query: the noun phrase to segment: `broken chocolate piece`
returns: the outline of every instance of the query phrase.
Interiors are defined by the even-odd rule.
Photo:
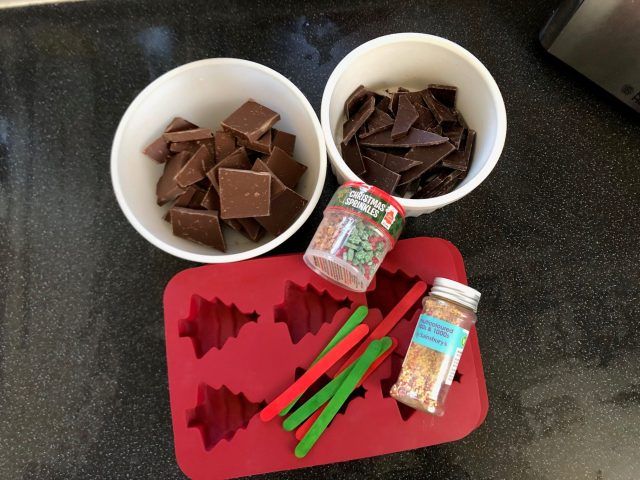
[[[421,188],[411,197],[413,198],[428,198],[432,192],[438,188],[448,177],[451,172],[447,170],[438,173],[432,178]]]
[[[290,133],[275,129],[273,129],[274,135],[272,143],[272,149],[276,146],[285,151],[288,155],[293,156],[294,152],[295,144],[296,140],[296,136]]]
[[[427,106],[428,106],[438,123],[443,126],[452,124],[456,121],[456,117],[453,113],[451,109],[444,105],[434,98],[432,94],[428,91],[423,92],[423,98]]]
[[[345,102],[345,114],[347,119],[351,118],[360,108],[364,102],[368,100],[368,98],[373,96],[374,94],[364,87],[365,86],[360,85],[354,91],[347,99]]]
[[[363,181],[369,184],[380,188],[390,194],[395,188],[401,177],[400,175],[388,169],[371,159],[363,155],[363,159],[367,171],[362,177]]]
[[[269,169],[288,187],[294,189],[298,182],[307,169],[307,166],[296,161],[279,147],[274,147],[270,155],[265,162]]]
[[[268,173],[234,169],[222,168],[219,172],[220,217],[224,219],[234,219],[265,216],[270,214],[270,193],[271,175]]]
[[[199,128],[198,126],[180,117],[174,117],[167,127],[165,128],[164,133],[168,133],[181,131],[195,129]]]
[[[186,152],[181,152],[169,158],[165,164],[163,173],[157,183],[156,188],[157,204],[161,206],[168,202],[173,200],[183,193],[184,193],[184,189],[177,184],[175,177],[189,159],[189,154]]]
[[[234,230],[240,233],[244,234],[244,230],[242,225],[239,220],[240,219],[225,219],[220,221],[222,221],[222,222]]]
[[[240,218],[236,220],[242,227],[243,231],[242,232],[246,237],[255,242],[258,242],[263,236],[265,232],[264,228],[253,218]]]
[[[433,133],[434,133],[438,135],[443,136],[443,129],[441,125],[436,125],[426,130]]]
[[[466,130],[463,126],[459,124],[455,124],[446,131],[445,130],[444,135],[448,137],[450,142],[454,145],[455,148],[459,150],[461,146],[461,142],[463,141],[463,137],[466,137]]]
[[[175,179],[179,186],[184,188],[197,182],[205,177],[204,164],[205,160],[210,157],[210,153],[206,147],[203,144],[191,157],[183,167],[176,175]]]
[[[376,108],[386,113],[387,112],[391,112],[390,106],[391,102],[391,98],[385,95],[381,99],[377,101],[376,106]]]
[[[386,113],[380,109],[376,108],[365,124],[365,131],[357,135],[361,138],[368,136],[391,127],[394,125],[394,119]]]
[[[207,191],[202,200],[200,204],[204,209],[208,210],[219,211],[220,209],[220,199],[218,194],[216,190],[213,186],[210,186]]]
[[[464,151],[457,150],[443,160],[443,166],[464,172],[468,171],[472,151],[476,133],[473,129],[468,131],[464,144]]]
[[[271,175],[271,186],[270,186],[272,198],[284,192],[287,187],[269,168],[262,159],[256,159],[251,171],[258,172],[267,173]]]
[[[405,158],[405,157],[369,148],[363,149],[363,154],[388,169],[397,173],[401,173],[421,163],[420,161]]]
[[[448,155],[454,151],[454,147],[448,142],[436,146],[428,147],[418,147],[411,150],[406,156],[406,158],[420,161],[421,164],[411,168],[403,173],[399,183],[401,185],[411,182],[434,168]]]
[[[456,99],[457,87],[444,85],[431,84],[427,87],[427,91],[429,91],[433,97],[439,102],[450,109],[454,109]]]
[[[272,130],[270,129],[256,141],[241,139],[243,138],[238,138],[238,144],[256,152],[262,153],[269,154],[272,148]]]
[[[367,171],[361,156],[360,148],[358,142],[357,136],[354,136],[348,144],[341,144],[341,150],[343,159],[351,171],[358,176],[362,175]]]
[[[151,158],[158,163],[164,163],[167,159],[170,154],[170,152],[165,141],[162,137],[159,137],[146,147],[143,151],[143,153]]]
[[[398,106],[400,97],[405,96],[408,91],[402,87],[399,87],[397,92],[393,93],[392,93],[390,105],[390,109],[391,113],[395,116],[397,113]]]
[[[202,209],[201,202],[204,197],[205,193],[204,191],[194,185],[191,185],[186,189],[184,193],[177,198],[173,206],[182,207],[196,209]]]
[[[343,126],[343,138],[342,143],[344,144],[348,143],[355,134],[364,124],[371,115],[375,109],[375,97],[369,97],[362,105],[355,115],[346,122]]]
[[[406,135],[415,122],[418,118],[418,114],[415,108],[409,99],[407,93],[406,95],[401,96],[398,102],[397,115],[391,131],[391,138],[395,140]]]
[[[261,137],[280,119],[280,115],[272,110],[252,100],[248,100],[221,123],[224,130],[234,134],[246,140],[253,141],[257,140]]]
[[[202,210],[197,210],[180,207],[173,207],[170,211],[171,222],[174,234],[192,241],[213,247],[223,252],[226,250],[224,239],[221,229],[217,212]]]
[[[387,130],[372,135],[361,140],[360,143],[362,146],[383,147],[410,147],[435,145],[446,142],[448,139],[433,133],[411,127],[408,134],[401,138],[395,140],[391,138],[391,131]]]
[[[281,195],[271,199],[271,212],[269,216],[257,217],[256,221],[262,225],[272,235],[277,236],[284,232],[297,218],[307,205],[308,201],[288,187]]]
[[[216,190],[219,190],[218,175],[219,168],[227,168],[247,170],[251,168],[251,164],[247,155],[246,149],[244,147],[240,147],[217,164],[205,174],[206,175]]]
[[[414,126],[419,129],[426,130],[438,124],[435,118],[431,112],[425,105],[419,105],[415,107],[419,116]]]
[[[196,128],[198,129],[185,130],[174,132],[163,133],[162,137],[165,141],[170,142],[185,142],[205,139],[210,138],[213,136],[211,129],[205,128]]]
[[[199,147],[196,143],[192,141],[186,142],[174,142],[169,144],[169,150],[174,153],[178,153],[183,151],[187,151],[191,154],[195,153]]]
[[[215,143],[215,157],[218,162],[222,160],[232,153],[236,150],[236,145],[234,137],[230,134],[226,132],[222,131],[216,131],[214,135]]]

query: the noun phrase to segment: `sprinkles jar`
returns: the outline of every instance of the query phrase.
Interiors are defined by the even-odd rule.
[[[376,187],[357,182],[350,182],[341,186],[336,192],[324,212],[324,217],[304,255],[304,261],[310,268],[321,276],[347,289],[358,292],[366,291],[382,261],[395,244],[403,229],[405,220],[405,212],[398,202],[390,195]]]
[[[418,410],[441,416],[444,412],[444,403],[453,380],[470,330],[475,323],[477,306],[481,295],[478,291],[458,282],[436,276],[431,292],[423,301],[423,310],[419,318],[398,378],[389,394],[398,401]]]

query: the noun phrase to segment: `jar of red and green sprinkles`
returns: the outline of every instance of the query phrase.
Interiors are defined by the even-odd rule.
[[[310,268],[321,276],[349,290],[360,292],[366,291],[380,265],[389,251],[394,247],[402,231],[405,221],[405,212],[401,205],[390,195],[376,187],[357,182],[350,182],[341,186],[336,192],[324,212],[324,217],[304,255],[304,261]]]

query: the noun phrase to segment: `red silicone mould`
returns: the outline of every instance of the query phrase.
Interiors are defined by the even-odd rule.
[[[374,328],[416,280],[421,279],[430,284],[437,275],[467,283],[461,255],[450,242],[432,238],[416,238],[401,241],[387,257],[376,277],[376,284],[366,294],[349,292],[323,280],[306,267],[298,254],[253,260],[235,264],[212,265],[186,270],[176,275],[167,286],[164,296],[166,345],[171,409],[177,461],[186,475],[195,480],[229,478],[305,467],[385,454],[457,440],[467,435],[483,422],[489,407],[476,332],[472,330],[448,398],[444,417],[436,417],[421,413],[397,403],[388,393],[396,378],[411,337],[420,306],[419,301],[390,334],[399,340],[397,349],[353,394],[349,402],[305,458],[297,459],[293,453],[296,442],[293,432],[283,431],[280,416],[265,424],[256,414],[295,380],[329,341],[357,305],[366,304],[370,310],[365,322]]]

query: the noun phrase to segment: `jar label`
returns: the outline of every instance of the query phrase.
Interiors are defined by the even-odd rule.
[[[339,188],[332,198],[326,210],[346,210],[354,213],[376,224],[381,226],[383,230],[391,236],[394,243],[398,238],[402,231],[404,220],[403,216],[396,207],[379,195],[372,191],[370,187],[366,185],[350,185],[346,184]]]

